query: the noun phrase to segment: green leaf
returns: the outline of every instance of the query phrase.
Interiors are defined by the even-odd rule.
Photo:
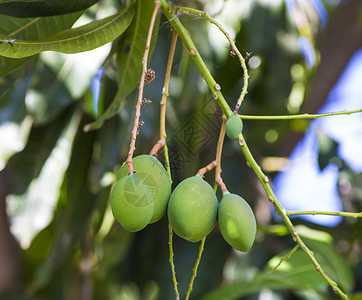
[[[144,54],[148,32],[154,6],[153,1],[141,0],[138,3],[137,12],[135,18],[126,34],[120,39],[118,47],[117,60],[119,76],[119,82],[118,80],[119,89],[116,97],[121,99],[128,95],[136,86],[142,74],[142,59]],[[150,59],[156,40],[156,34],[158,31],[158,21],[156,21],[152,37],[149,58]]]
[[[0,77],[4,76],[15,70],[27,62],[32,59],[32,57],[26,58],[17,59],[9,58],[4,57],[0,56]]]
[[[125,97],[136,87],[142,74],[142,59],[144,54],[148,32],[149,26],[153,11],[154,5],[154,1],[144,0],[137,1],[137,10],[135,16],[131,25],[119,42],[117,52],[117,60],[119,77],[118,84],[119,89],[113,101],[101,117],[96,121],[86,126],[85,131],[97,129],[101,127],[104,121],[116,115],[124,104]],[[152,54],[156,40],[158,29],[158,25],[159,19],[157,19],[154,29],[151,44],[149,56],[149,61]]]
[[[51,285],[55,280],[61,267],[67,267],[67,260],[72,252],[79,249],[79,244],[77,243],[81,238],[89,224],[89,218],[94,208],[96,197],[90,190],[91,186],[89,185],[88,178],[90,173],[94,139],[94,134],[85,134],[78,130],[72,143],[72,152],[68,168],[65,173],[64,180],[60,188],[60,193],[58,201],[58,206],[53,219],[54,227],[54,241],[50,252],[35,273],[30,286],[33,294],[39,289]]]
[[[19,39],[23,39],[38,40],[47,37],[67,28],[70,28],[82,13],[75,13],[59,16],[39,18],[17,18],[9,16],[1,16],[0,29],[0,33],[10,36],[15,36]],[[11,72],[30,60],[34,57],[18,58],[11,58],[0,56],[0,77],[1,77]]]
[[[0,14],[3,14],[18,17],[35,17],[50,16],[70,13],[82,10],[87,8],[99,1],[97,0],[76,0],[78,1],[70,0],[55,1],[51,0],[18,0],[16,1],[12,0],[0,0]]]
[[[28,88],[30,77],[28,77],[18,83],[11,89],[3,93],[0,97],[0,141],[1,139],[0,148],[0,171],[4,168],[7,162],[10,157],[24,148],[32,125],[32,118],[26,114],[25,99],[26,92]]]
[[[34,55],[43,51],[55,51],[69,54],[87,51],[94,49],[112,41],[125,31],[132,19],[133,15],[133,10],[131,6],[116,14],[100,20],[94,21],[79,27],[65,30],[43,39],[39,40],[20,40],[0,33],[0,55],[12,58],[20,58]]]
[[[256,274],[254,278],[249,281],[245,281],[219,288],[206,295],[202,300],[217,300],[221,299],[226,300],[238,299],[243,296],[255,293],[265,289],[315,289],[328,285],[316,271],[309,259],[303,251],[298,250],[288,259],[282,262],[278,269],[270,274],[266,273],[262,273]],[[268,263],[265,272],[269,271],[280,261],[281,257],[290,251],[286,251],[270,260]]]
[[[75,13],[59,16],[39,18],[19,18],[8,16],[1,16],[0,33],[9,36],[9,38],[14,37],[15,39],[36,40],[42,39],[55,34],[60,31],[71,27],[77,19],[81,16],[82,12]]]

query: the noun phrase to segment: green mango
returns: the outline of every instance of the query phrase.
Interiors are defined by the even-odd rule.
[[[238,115],[234,113],[228,118],[228,119],[226,123],[226,132],[227,136],[231,139],[238,139],[243,127],[242,121]]]
[[[209,234],[215,226],[217,218],[218,201],[213,189],[208,183],[198,176],[194,176],[182,181],[174,190],[169,201],[168,210],[168,218],[171,226],[177,235],[191,242],[197,242]]]
[[[241,197],[235,194],[229,194],[224,195],[220,203],[218,213],[219,227],[222,235],[228,244],[237,250],[245,252],[251,248],[254,242],[256,234],[256,222],[254,214],[248,203]]]
[[[115,184],[111,192],[110,198],[112,211],[114,217],[127,231],[134,232],[141,230],[149,224],[154,212],[154,202],[151,191],[145,183],[136,175],[133,174],[122,178]]]
[[[170,197],[171,191],[171,184],[167,173],[165,169],[161,163],[156,157],[149,155],[141,155],[133,158],[133,166],[137,176],[147,185],[151,192],[154,200],[154,211],[150,223],[153,223],[157,221],[162,218],[166,211],[167,204]],[[118,180],[128,175],[129,170],[127,164],[122,168],[120,168],[118,174],[117,178]]]

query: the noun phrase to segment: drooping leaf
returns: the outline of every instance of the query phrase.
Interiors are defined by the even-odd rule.
[[[144,54],[150,21],[152,16],[154,6],[154,2],[146,0],[141,0],[137,2],[137,11],[130,27],[122,37],[119,42],[117,49],[117,61],[119,77],[118,82],[118,91],[113,101],[101,117],[93,123],[86,126],[85,129],[86,131],[100,128],[104,121],[116,115],[124,103],[125,98],[136,86],[142,74],[142,59]],[[152,36],[149,58],[150,59],[156,41],[159,19],[157,19]]]
[[[0,77],[1,77],[8,74],[9,73],[18,68],[31,59],[31,56],[30,58],[26,58],[16,59],[4,57],[0,56]]]
[[[30,89],[28,90],[26,100],[26,105],[28,112],[33,118],[36,125],[48,123],[55,118],[68,106],[74,102],[59,74],[54,72],[47,66],[42,64],[37,66],[39,66],[40,72],[36,71],[35,76],[36,79]]]
[[[48,0],[7,0],[0,0],[0,14],[8,15],[18,17],[37,17],[50,16],[70,13],[82,10],[87,8],[99,1],[97,0],[79,0],[75,1],[71,0],[56,1]]]
[[[30,77],[27,77],[11,89],[7,91],[0,96],[0,171],[4,168],[9,158],[15,153],[23,150],[29,134],[32,123],[32,118],[26,115],[25,99],[25,95],[30,81]]]
[[[244,281],[216,289],[202,298],[202,300],[216,300],[220,299],[227,300],[231,300],[238,299],[243,296],[259,292],[265,289],[316,289],[327,285],[323,278],[318,274],[305,253],[298,249],[288,260],[283,261],[279,268],[270,274],[266,273],[259,273],[250,281]],[[266,272],[270,271],[280,260],[283,254],[275,257],[267,264]]]
[[[14,36],[7,36],[3,34],[0,34],[0,55],[12,58],[19,58],[31,56],[44,51],[55,51],[69,54],[87,51],[94,49],[114,40],[126,30],[132,20],[133,14],[133,7],[129,5],[129,7],[118,13],[100,20],[97,20],[76,28],[68,29],[64,30],[46,38],[38,40],[19,40]]]
[[[152,16],[154,5],[153,1],[142,0],[138,2],[137,12],[133,22],[126,34],[120,39],[118,47],[117,60],[119,76],[119,82],[118,80],[119,89],[116,97],[121,99],[128,95],[136,86],[142,74],[142,60],[144,53],[149,28],[149,24]],[[152,37],[149,58],[150,59],[156,41],[158,28],[158,20],[157,18]]]
[[[61,187],[57,210],[54,216],[54,221],[56,225],[54,232],[54,246],[49,254],[35,273],[32,284],[32,291],[47,287],[53,283],[55,277],[61,275],[57,273],[61,267],[66,266],[66,262],[72,252],[77,250],[79,246],[76,242],[80,240],[86,229],[89,224],[89,219],[94,207],[95,195],[91,193],[88,179],[91,166],[94,138],[94,134],[85,134],[78,130],[74,139],[70,161]]]
[[[10,36],[16,35],[16,38],[31,40],[38,40],[54,34],[65,29],[70,28],[82,13],[80,11],[75,13],[58,16],[39,18],[17,18],[5,15],[1,16],[0,29],[0,33]],[[5,75],[18,68],[25,63],[34,57],[16,58],[11,58],[0,56],[0,77]]]

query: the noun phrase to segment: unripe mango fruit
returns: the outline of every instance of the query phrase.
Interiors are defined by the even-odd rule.
[[[194,176],[182,181],[174,190],[169,201],[168,210],[168,218],[171,226],[177,235],[191,242],[196,242],[200,240],[210,233],[216,224],[218,204],[217,198],[212,187],[199,176]]]
[[[241,132],[243,127],[242,121],[238,115],[234,113],[228,118],[228,119],[226,123],[226,132],[227,136],[231,139],[237,139]]]
[[[227,243],[237,250],[245,252],[249,250],[254,243],[256,232],[256,222],[254,214],[248,203],[241,197],[235,194],[229,194],[224,194],[219,206],[218,218],[220,231]]]
[[[154,210],[152,218],[150,223],[153,223],[157,221],[162,218],[166,211],[167,204],[171,193],[171,184],[169,178],[165,169],[161,163],[156,157],[149,155],[141,155],[133,158],[133,166],[137,176],[146,184],[151,191],[154,202]],[[117,178],[118,180],[128,175],[129,171],[128,166],[124,164],[124,167],[119,169]]]
[[[150,189],[147,186],[137,175],[133,174],[122,178],[115,184],[111,192],[110,198],[112,211],[114,217],[127,231],[134,232],[141,230],[148,225],[154,213],[154,203]]]

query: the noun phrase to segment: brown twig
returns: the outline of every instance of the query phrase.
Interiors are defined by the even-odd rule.
[[[151,20],[147,37],[145,49],[144,54],[142,61],[143,66],[143,70],[140,81],[139,88],[138,98],[136,106],[136,110],[134,124],[132,132],[132,136],[130,145],[130,149],[128,153],[127,162],[128,167],[129,171],[129,175],[135,173],[133,166],[133,161],[132,159],[135,148],[136,139],[138,132],[139,125],[140,111],[143,100],[143,91],[145,82],[145,78],[147,73],[147,65],[148,57],[152,35],[156,17],[158,12],[160,8],[160,2],[155,2],[153,14]]]
[[[212,170],[216,167],[215,179],[215,183],[220,186],[221,189],[223,194],[228,193],[228,191],[221,177],[221,158],[222,150],[225,134],[225,126],[227,119],[225,115],[223,115],[223,120],[219,135],[217,146],[216,155],[216,159],[204,167],[199,170],[196,175],[202,177],[208,172]]]
[[[216,167],[216,160],[213,161],[206,166],[202,168],[198,171],[196,175],[202,177],[208,172],[212,170]]]
[[[156,144],[153,147],[149,155],[155,155],[161,148],[165,146],[166,142],[166,138],[167,136],[165,127],[166,111],[166,104],[168,95],[169,87],[169,83],[170,79],[173,60],[178,36],[177,32],[173,30],[172,38],[169,55],[167,65],[164,84],[160,106],[160,138]]]
[[[218,142],[217,146],[216,159],[216,167],[215,182],[219,185],[221,189],[223,194],[228,193],[228,191],[221,177],[221,171],[222,173],[221,164],[221,157],[225,134],[225,126],[227,119],[228,118],[224,115],[223,114],[222,121],[222,125],[220,130]]]

